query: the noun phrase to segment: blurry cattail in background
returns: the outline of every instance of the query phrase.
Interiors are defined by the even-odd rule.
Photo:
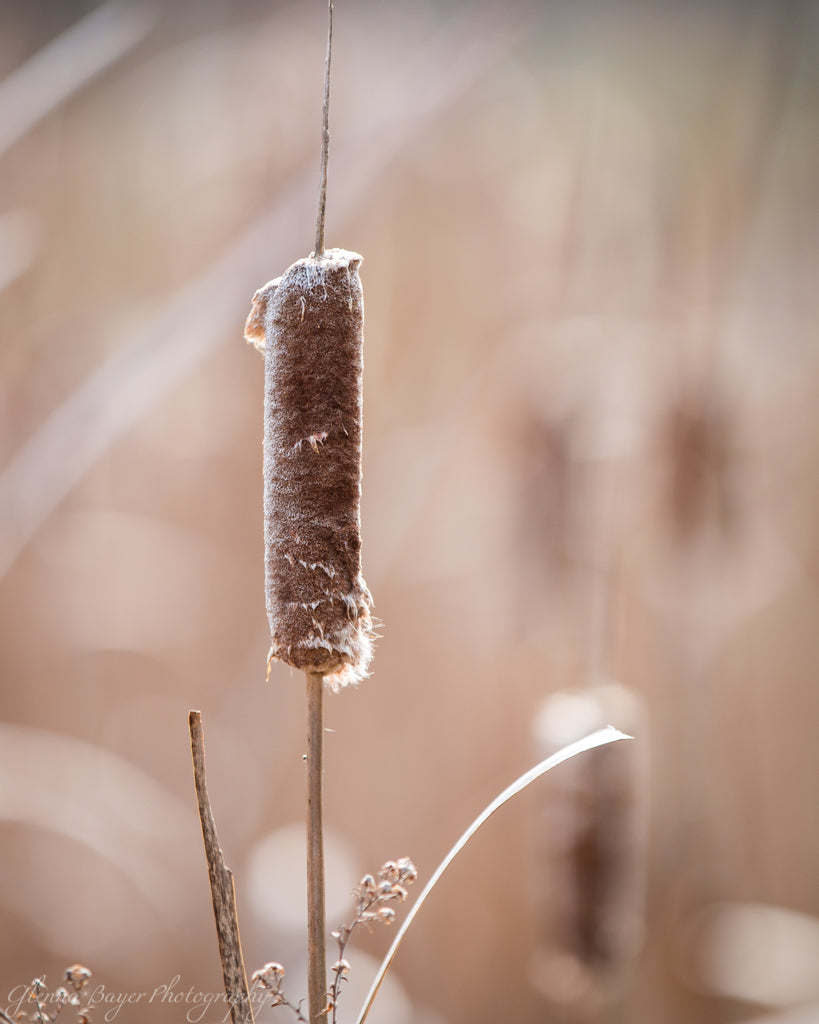
[[[668,484],[668,502],[676,539],[682,543],[694,539],[697,534],[711,527],[723,538],[729,536],[737,524],[737,499],[731,474],[731,425],[725,404],[712,389],[701,388],[690,394],[678,396],[668,410],[665,431],[669,477]]]
[[[245,336],[265,353],[265,440],[264,463],[265,497],[266,604],[271,634],[271,657],[304,671],[322,675],[334,690],[365,677],[372,653],[371,597],[361,572],[360,530],[363,304],[359,275],[360,255],[334,248],[321,256],[302,259],[256,293]]]
[[[539,993],[573,1019],[591,1020],[622,994],[630,967],[640,949],[643,921],[645,841],[645,774],[639,751],[645,748],[645,727],[640,699],[619,683],[607,682],[581,690],[555,693],[544,699],[533,725],[537,757],[544,757],[587,732],[615,720],[641,740],[622,749],[599,748],[568,764],[544,782],[535,827],[539,946],[532,962],[531,979]]]

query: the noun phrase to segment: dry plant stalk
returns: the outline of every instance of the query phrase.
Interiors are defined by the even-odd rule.
[[[327,1003],[325,880],[323,826],[323,676],[317,673],[307,673],[307,718],[308,722],[307,753],[307,806],[306,821],[307,843],[307,926],[308,948],[308,1003],[310,1024],[319,1024]]]
[[[204,742],[200,711],[190,711],[189,724],[196,793],[208,868],[225,989],[233,1024],[252,1024],[254,1018],[249,994],[238,926],[233,875],[226,865],[217,834],[206,786]]]

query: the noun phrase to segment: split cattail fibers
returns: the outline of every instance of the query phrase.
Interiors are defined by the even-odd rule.
[[[265,353],[264,485],[266,602],[271,634],[271,657],[311,674],[321,674],[334,690],[365,677],[372,654],[371,596],[361,573],[360,507],[361,459],[363,307],[358,254],[331,248],[319,258],[312,256],[297,261],[285,273],[256,292],[245,336]]]

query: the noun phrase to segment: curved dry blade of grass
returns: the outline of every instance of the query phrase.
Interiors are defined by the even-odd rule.
[[[633,738],[611,726],[607,726],[563,748],[529,770],[499,794],[477,817],[457,841],[440,864],[410,910],[380,967],[357,1019],[356,1024],[364,1024],[381,984],[407,931],[421,907],[450,864],[485,822],[501,807],[513,797],[554,767],[587,750],[620,740]]]

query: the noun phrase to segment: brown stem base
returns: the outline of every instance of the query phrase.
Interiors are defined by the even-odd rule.
[[[204,742],[200,711],[190,711],[189,724],[195,785],[208,869],[225,988],[232,1024],[252,1024],[254,1017],[249,995],[238,924],[233,876],[227,867],[220,847],[206,786]]]
[[[310,1024],[323,1024],[327,1000],[327,984],[325,938],[326,930],[324,864],[323,818],[323,675],[306,672],[307,683],[308,739],[307,766],[307,872],[308,936],[308,1000]]]

